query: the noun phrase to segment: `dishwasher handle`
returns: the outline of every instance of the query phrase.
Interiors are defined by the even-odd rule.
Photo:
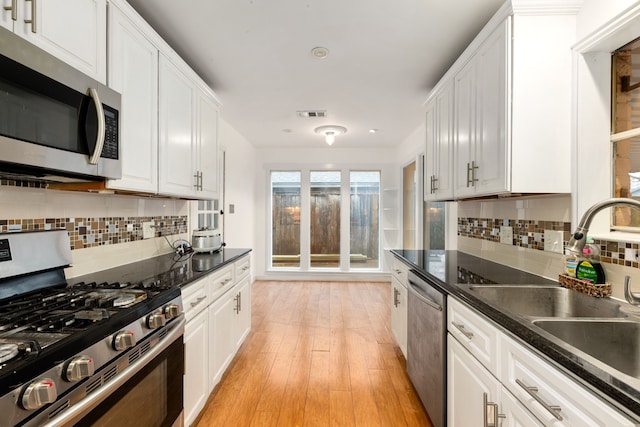
[[[409,288],[410,291],[423,302],[433,308],[439,311],[443,311],[443,306],[429,297],[422,294],[417,284],[411,280],[408,280]]]

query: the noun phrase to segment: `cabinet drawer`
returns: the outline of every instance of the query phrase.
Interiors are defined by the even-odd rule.
[[[234,276],[233,278],[234,268],[233,264],[225,267],[213,273],[210,277],[210,281],[208,287],[209,298],[211,302],[215,301],[218,297],[224,293],[233,286],[234,282]]]
[[[392,276],[396,278],[400,283],[406,287],[407,275],[408,275],[409,267],[405,263],[394,257],[392,261]]]
[[[181,290],[185,316],[185,320],[188,322],[200,312],[207,307],[209,303],[207,293],[207,283],[209,282],[209,278],[203,278],[182,288]]]
[[[500,331],[486,319],[472,311],[472,309],[452,298],[448,298],[448,310],[447,314],[448,320],[447,330],[453,336],[479,360],[489,371],[498,377],[499,371],[499,343]]]
[[[520,401],[538,418],[546,425],[561,426],[631,426],[636,425],[620,413],[606,402],[600,399],[579,384],[525,347],[510,338],[503,336],[501,348],[502,354],[502,382],[513,394]]]
[[[247,256],[235,262],[235,281],[238,282],[245,277],[250,273],[250,258],[251,257]]]

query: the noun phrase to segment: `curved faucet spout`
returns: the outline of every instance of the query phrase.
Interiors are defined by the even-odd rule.
[[[593,217],[600,211],[606,208],[616,206],[628,206],[640,209],[640,201],[629,198],[610,198],[595,204],[586,211],[582,217],[576,229],[573,233],[567,245],[567,250],[575,254],[581,254],[586,242],[586,236]]]

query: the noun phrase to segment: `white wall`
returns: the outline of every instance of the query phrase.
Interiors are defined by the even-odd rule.
[[[256,248],[256,228],[258,215],[256,215],[256,183],[255,176],[258,169],[256,162],[256,151],[252,144],[221,118],[219,122],[219,132],[218,136],[220,145],[226,152],[226,156],[224,223],[224,240],[228,247],[241,248]],[[233,204],[235,209],[233,215],[229,209],[229,204]]]

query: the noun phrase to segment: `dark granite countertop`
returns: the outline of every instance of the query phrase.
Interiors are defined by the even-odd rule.
[[[420,276],[445,292],[464,302],[492,320],[508,334],[535,349],[553,365],[559,368],[588,388],[623,411],[640,419],[640,378],[634,378],[613,369],[603,369],[589,360],[589,356],[582,357],[580,351],[573,351],[571,347],[536,327],[528,320],[486,302],[470,290],[470,285],[495,284],[559,284],[554,281],[461,252],[455,251],[433,250],[429,251],[397,249],[390,252],[406,263]]]
[[[167,286],[173,286],[182,287],[235,261],[249,253],[252,249],[225,248],[218,252],[212,253],[193,253],[180,257],[172,253],[151,258],[100,271],[83,276],[67,279],[68,284],[71,285],[82,282],[106,282],[110,283],[117,282],[139,283],[160,279]]]

